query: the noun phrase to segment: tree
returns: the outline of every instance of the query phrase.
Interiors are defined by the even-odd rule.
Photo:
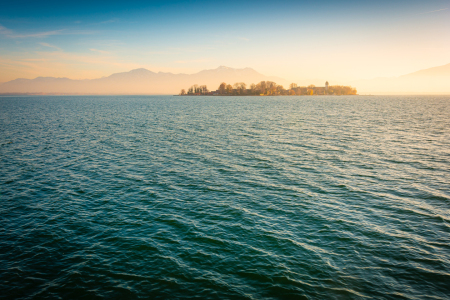
[[[240,94],[240,84],[239,83],[235,83],[233,86],[233,88],[237,90],[238,94]]]
[[[219,87],[219,92],[220,94],[224,94],[226,89],[226,83],[224,82],[222,82]]]
[[[284,87],[281,85],[277,85],[276,88],[276,92],[279,96],[280,95],[284,94]]]
[[[260,94],[265,94],[266,92],[266,83],[265,81],[261,81],[258,85],[259,85],[259,88]]]
[[[233,85],[222,82],[219,87],[219,93],[222,95],[243,95],[249,93],[253,95],[320,95],[324,94],[339,95],[357,95],[357,90],[350,86],[342,86],[338,85],[334,86],[328,86],[328,89],[321,87],[315,87],[315,85],[303,86],[299,86],[292,82],[288,91],[282,85],[278,85],[274,82],[270,81],[262,81],[257,84],[250,84],[250,92],[246,90],[247,85],[243,82],[238,82]],[[206,85],[199,86],[198,84],[192,85],[186,92],[183,88],[179,95],[192,95],[197,94],[204,95],[208,95],[209,91]]]
[[[278,85],[274,82],[270,81],[266,81],[266,89],[272,89],[272,88],[277,86]]]
[[[209,90],[208,90],[206,85],[202,85],[201,87],[200,85],[201,94],[205,95],[205,94],[209,93]]]
[[[235,83],[233,86],[238,92],[240,94],[244,94],[244,90],[246,89],[246,84],[242,82],[237,82],[239,83]]]

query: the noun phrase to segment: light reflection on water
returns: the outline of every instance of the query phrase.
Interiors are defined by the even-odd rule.
[[[98,297],[103,298],[262,298],[359,299],[364,297],[387,298],[446,299],[450,293],[450,225],[450,98],[445,96],[309,97],[248,97],[81,96],[77,97],[0,97],[0,152],[1,216],[0,289],[4,298]]]

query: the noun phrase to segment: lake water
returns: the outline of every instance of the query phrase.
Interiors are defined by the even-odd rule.
[[[0,298],[17,298],[130,299],[138,298],[209,299],[450,299],[450,96],[194,97],[149,96],[35,96],[37,97],[0,97]]]

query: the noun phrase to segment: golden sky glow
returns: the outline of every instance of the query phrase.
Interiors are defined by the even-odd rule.
[[[153,2],[131,6],[94,6],[82,11],[83,4],[76,6],[59,4],[49,11],[37,7],[23,10],[13,4],[8,5],[0,15],[0,83],[19,78],[34,78],[39,76],[64,77],[75,79],[90,79],[138,68],[146,68],[155,72],[192,73],[224,65],[236,68],[250,67],[263,74],[281,77],[291,81],[312,80],[330,80],[336,82],[347,82],[364,79],[399,76],[419,70],[449,63],[450,43],[450,1],[433,0],[429,1],[384,1],[362,4],[356,1],[320,1],[315,4],[287,1],[275,6],[267,2],[250,2],[242,4],[239,10],[233,8],[237,3],[229,3],[229,8],[201,2],[194,5],[181,1]]]

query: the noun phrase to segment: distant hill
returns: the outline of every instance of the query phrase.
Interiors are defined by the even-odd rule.
[[[440,66],[421,70],[405,75],[401,76],[400,78],[424,77],[449,77],[450,75],[450,63],[446,65]]]
[[[387,78],[379,78],[368,80],[359,80],[350,83],[357,88],[359,94],[450,94],[450,64],[421,70],[408,74],[397,77]]]
[[[263,75],[250,68],[238,69],[222,66],[215,69],[204,70],[194,74],[177,74],[160,72],[156,73],[142,68],[120,73],[116,73],[106,77],[96,79],[76,80],[67,78],[39,77],[32,79],[18,79],[0,84],[0,94],[16,93],[29,94],[41,93],[52,94],[178,94],[181,89],[187,89],[194,84],[205,85],[211,90],[216,90],[222,81],[231,84],[238,82],[244,82],[248,85],[262,81],[273,81],[287,88],[291,82],[282,78]],[[367,80],[359,80],[345,83],[357,88],[359,94],[450,94],[450,64],[417,71],[403,76],[388,78],[379,78]],[[304,80],[296,83],[300,85],[315,84],[322,87],[324,80]],[[333,85],[337,83],[329,82]]]
[[[109,76],[97,79],[75,80],[67,78],[39,77],[32,79],[18,79],[7,82],[0,85],[0,93],[4,94],[9,93],[49,93],[72,94],[178,94],[181,89],[187,89],[194,84],[205,85],[211,90],[216,90],[222,81],[231,84],[238,82],[245,82],[246,84],[257,83],[264,80],[274,81],[285,86],[289,84],[286,80],[277,77],[265,76],[250,68],[236,69],[222,66],[215,69],[208,70],[204,70],[194,74],[177,74],[160,72],[156,73],[143,68],[132,70],[128,72],[116,73]]]

